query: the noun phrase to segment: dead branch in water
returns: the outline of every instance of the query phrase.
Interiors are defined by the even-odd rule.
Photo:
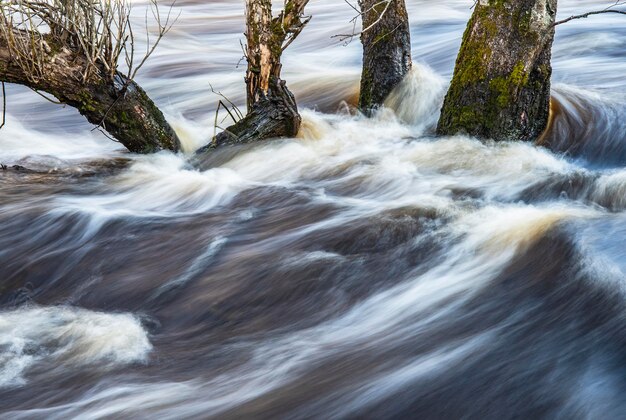
[[[215,138],[217,134],[217,129],[224,130],[218,123],[220,109],[224,108],[230,117],[234,124],[244,118],[243,114],[241,112],[237,106],[226,96],[220,91],[216,91],[210,83],[209,84],[212,93],[222,98],[224,100],[218,100],[218,105],[216,109],[214,121],[214,129],[213,138]],[[220,124],[224,122],[227,117],[224,117],[220,123]],[[225,100],[230,106],[226,105]]]

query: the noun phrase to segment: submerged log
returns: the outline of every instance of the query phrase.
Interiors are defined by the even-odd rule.
[[[547,125],[549,115],[551,64],[551,48],[553,42],[557,0],[479,0],[466,30],[457,60],[453,78],[442,109],[437,131],[442,135],[461,133],[497,140],[533,140],[539,137]]]
[[[382,105],[389,94],[404,78],[412,67],[410,29],[407,11],[404,0],[359,0],[363,23],[363,31],[361,35],[361,41],[363,45],[363,64],[359,102],[359,107],[363,113],[368,113],[373,109]]]
[[[247,40],[246,57],[248,65],[245,79],[247,95],[247,115],[242,119],[216,136],[210,144],[199,150],[200,153],[219,146],[231,144],[244,144],[252,141],[295,136],[299,131],[301,120],[294,97],[287,87],[285,81],[281,80],[281,57],[283,52],[300,33],[311,18],[302,15],[308,0],[285,0],[284,10],[275,18],[272,14],[272,0],[246,0],[246,8]]]
[[[56,42],[47,36],[40,37],[43,48],[37,52],[45,51],[45,57],[38,56],[40,70],[37,75],[28,74],[12,55],[5,32],[0,32],[0,81],[24,85],[35,90],[45,92],[53,96],[60,102],[74,107],[92,123],[100,126],[130,151],[140,153],[149,153],[165,149],[175,151],[179,150],[179,139],[164,117],[162,113],[139,85],[118,72],[113,77],[103,74],[91,74],[85,81],[84,72],[87,65],[87,58],[67,48],[58,46]],[[38,35],[20,30],[13,30],[12,37],[24,37],[27,41]]]

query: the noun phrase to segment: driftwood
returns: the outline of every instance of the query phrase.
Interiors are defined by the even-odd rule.
[[[551,50],[554,34],[557,0],[517,0],[498,1],[478,0],[475,6],[475,10],[466,30],[450,87],[444,102],[437,130],[439,134],[449,135],[461,132],[481,138],[500,140],[533,140],[539,137],[547,125],[549,114],[551,63]]]
[[[310,19],[304,16],[304,9],[309,0],[285,0],[284,9],[275,18],[272,14],[272,0],[246,0],[247,43],[246,56],[248,66],[245,80],[247,96],[247,115],[242,119],[216,136],[211,143],[198,151],[198,154],[223,145],[244,144],[252,141],[295,136],[299,131],[301,120],[294,97],[281,78],[281,57],[283,52],[302,31]]]

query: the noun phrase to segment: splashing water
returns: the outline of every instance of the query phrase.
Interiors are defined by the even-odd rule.
[[[267,142],[214,154],[200,171],[189,165],[188,156],[212,137],[216,101],[209,83],[240,105],[245,99],[238,41],[244,28],[241,2],[184,0],[173,7],[179,20],[138,79],[165,112],[183,140],[185,153],[135,156],[91,129],[74,110],[52,106],[22,87],[9,86],[8,125],[0,131],[0,162],[35,169],[31,172],[0,171],[0,416],[10,418],[475,418],[621,418],[624,414],[625,277],[626,152],[623,121],[626,63],[623,56],[626,25],[620,16],[602,16],[558,27],[554,51],[554,81],[551,127],[537,144],[481,142],[464,136],[437,138],[432,134],[471,6],[465,0],[410,1],[415,68],[387,100],[387,108],[370,119],[345,111],[357,96],[361,50],[357,40],[344,47],[330,36],[349,31],[352,11],[344,2],[316,1],[308,9],[315,19],[285,54],[284,76],[297,97],[304,120],[299,138]],[[597,2],[569,0],[559,4],[562,17],[598,8]],[[134,19],[143,22],[142,2],[136,2]]]

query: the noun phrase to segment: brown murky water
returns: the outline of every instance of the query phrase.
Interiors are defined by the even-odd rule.
[[[518,143],[484,144],[467,137],[435,138],[432,131],[471,5],[469,1],[410,1],[416,69],[389,101],[390,109],[370,120],[344,112],[358,85],[360,47],[356,41],[345,47],[329,37],[350,29],[351,9],[342,1],[318,0],[310,5],[315,20],[286,54],[285,75],[303,107],[304,126],[300,137],[221,152],[205,162],[204,170],[192,169],[185,154],[130,155],[90,128],[74,110],[52,106],[25,89],[10,86],[8,124],[0,133],[0,162],[34,171],[0,170],[0,418],[531,418],[620,418],[624,416],[626,320],[625,295],[626,184],[624,110],[626,21],[620,16],[605,16],[560,26],[554,52],[555,121],[540,146]],[[139,79],[175,125],[189,154],[211,137],[216,97],[210,93],[209,83],[239,103],[243,101],[243,67],[238,67],[243,5],[240,1],[179,1],[180,20]],[[598,7],[595,1],[562,1],[561,16]],[[135,5],[137,23],[143,22],[142,5]]]

